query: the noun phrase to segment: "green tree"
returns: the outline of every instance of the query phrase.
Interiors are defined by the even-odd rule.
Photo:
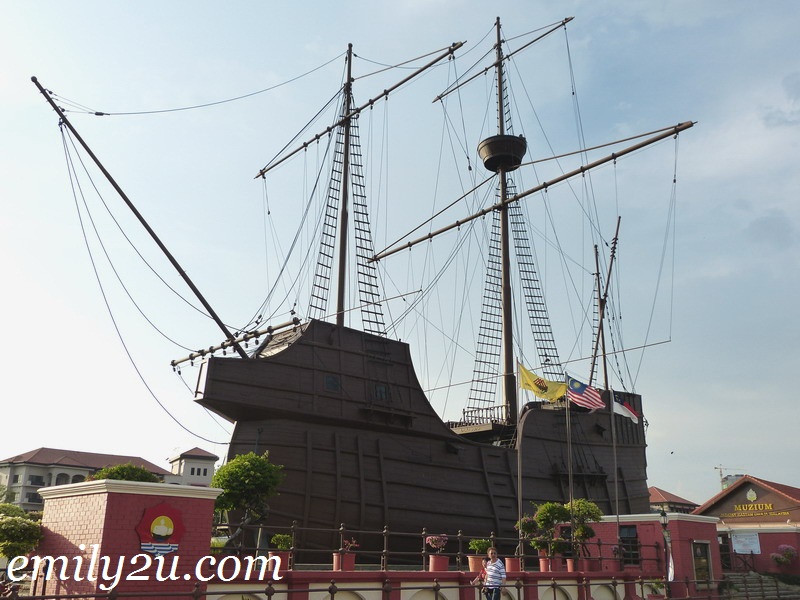
[[[8,503],[2,503],[0,506],[0,516],[7,516],[26,517],[25,511],[20,507],[14,504]]]
[[[89,476],[86,480],[100,480],[104,479],[121,480],[157,483],[161,481],[159,477],[142,467],[128,463],[101,468],[95,473]]]
[[[267,451],[261,456],[251,452],[236,457],[218,469],[212,478],[211,486],[220,488],[224,491],[217,497],[215,506],[220,511],[243,510],[251,520],[260,520],[266,517],[269,507],[267,500],[278,493],[277,489],[285,476],[282,465],[275,465],[269,461]]]
[[[534,518],[539,534],[538,536],[531,540],[531,545],[536,548],[546,550],[548,555],[552,556],[565,550],[565,540],[556,538],[556,530],[558,525],[562,523],[568,522],[570,517],[569,512],[565,505],[557,502],[547,502],[538,506]]]
[[[237,456],[218,469],[212,478],[211,486],[224,490],[216,499],[215,508],[220,511],[244,511],[239,526],[232,527],[228,517],[229,527],[233,528],[233,532],[226,545],[244,551],[245,546],[256,544],[251,526],[265,518],[269,510],[268,499],[277,494],[278,487],[285,477],[282,465],[275,465],[269,461],[267,452],[260,456],[252,452]]]
[[[17,556],[28,554],[38,545],[42,537],[42,529],[40,523],[25,516],[12,515],[0,513],[0,555],[10,559]],[[5,507],[10,505],[0,505]]]
[[[565,504],[565,508],[570,516],[570,520],[573,527],[572,532],[572,539],[578,554],[588,557],[589,553],[586,543],[588,539],[595,537],[596,533],[589,523],[598,522],[602,518],[603,514],[600,508],[595,503],[584,498],[577,498]]]

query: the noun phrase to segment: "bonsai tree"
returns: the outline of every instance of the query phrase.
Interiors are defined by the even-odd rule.
[[[288,534],[276,533],[270,538],[270,543],[278,549],[276,550],[285,551],[289,551],[292,546],[292,536]]]
[[[546,502],[539,506],[536,511],[534,517],[539,533],[535,538],[531,540],[531,544],[534,548],[546,550],[547,554],[551,556],[565,551],[564,544],[564,540],[556,539],[556,531],[559,524],[569,521],[570,517],[569,511],[564,504],[553,502]]]
[[[215,508],[220,511],[242,511],[242,518],[237,528],[228,541],[228,545],[242,547],[242,539],[245,529],[250,525],[259,523],[267,516],[269,508],[267,500],[278,493],[277,489],[286,475],[282,472],[283,466],[274,464],[269,461],[267,451],[260,455],[250,452],[235,457],[217,470],[212,479],[210,486],[220,488],[224,491],[216,498]]]
[[[160,478],[143,467],[137,466],[130,463],[126,463],[102,468],[93,474],[87,477],[87,480],[97,480],[108,479],[157,483],[161,482]]]
[[[595,503],[583,498],[578,498],[571,501],[564,505],[568,513],[568,518],[572,524],[572,540],[577,554],[583,556],[589,556],[589,552],[586,543],[587,540],[595,537],[596,533],[589,523],[598,522],[604,514]]]
[[[21,508],[10,504],[0,504],[0,555],[9,559],[18,556],[27,554],[36,548],[42,537],[42,528],[39,522],[28,517]]]
[[[491,541],[487,539],[472,539],[468,545],[469,549],[474,551],[478,555],[485,555],[488,550],[492,545]]]

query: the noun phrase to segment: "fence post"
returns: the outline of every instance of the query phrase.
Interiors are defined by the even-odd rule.
[[[388,570],[388,559],[389,551],[388,540],[389,532],[388,527],[386,524],[383,529],[383,549],[381,555],[381,568],[384,572]]]
[[[427,531],[425,527],[423,527],[421,535],[422,547],[421,555],[422,561],[422,569],[425,570],[426,566],[427,555],[426,544]]]
[[[456,556],[456,564],[457,570],[461,570],[462,562],[464,556],[462,550],[463,552],[463,535],[462,530],[459,529],[457,533],[458,549]]]

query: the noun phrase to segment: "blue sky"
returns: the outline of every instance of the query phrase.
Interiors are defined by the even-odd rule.
[[[36,3],[3,2],[0,42],[4,63],[0,76],[0,191],[4,290],[0,303],[5,320],[2,353],[5,395],[1,457],[45,446],[141,455],[158,463],[195,444],[224,456],[225,447],[198,439],[176,425],[151,396],[135,369],[182,424],[211,441],[227,441],[226,429],[193,403],[185,383],[171,372],[168,362],[186,352],[145,336],[140,320],[114,313],[133,359],[127,357],[108,314],[88,260],[70,189],[55,115],[30,82],[31,75],[64,97],[106,112],[131,112],[201,104],[260,90],[291,79],[340,55],[351,41],[360,57],[389,64],[462,40],[475,44],[500,15],[507,33],[523,33],[571,15],[570,48],[588,140],[600,142],[689,119],[699,124],[680,138],[674,269],[669,316],[652,340],[671,340],[647,352],[637,384],[649,423],[648,481],[698,503],[719,491],[719,467],[797,486],[797,409],[793,394],[800,330],[794,308],[799,282],[800,74],[799,4],[787,0],[754,5],[745,1],[671,2],[509,1],[495,6],[467,1],[396,1],[388,8],[373,2],[283,4],[254,2]],[[264,198],[252,177],[334,91],[341,68],[334,64],[301,81],[243,101],[211,109],[142,117],[74,117],[76,126],[220,312],[240,318],[254,286],[245,268],[264,236],[256,221]],[[149,298],[164,330],[191,348],[219,342],[218,332],[184,319],[184,307]],[[650,198],[642,197],[630,227],[647,214]],[[541,82],[553,67],[541,58]],[[411,153],[393,155],[415,167]],[[108,300],[116,311],[120,297]]]

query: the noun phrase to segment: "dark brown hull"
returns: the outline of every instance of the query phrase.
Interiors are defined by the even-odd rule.
[[[531,512],[530,502],[568,500],[566,412],[532,403],[523,412],[515,445],[509,448],[473,440],[492,436],[489,425],[458,436],[437,415],[423,393],[415,375],[407,344],[315,320],[292,332],[277,335],[255,360],[211,357],[204,367],[197,402],[236,423],[228,456],[269,449],[271,462],[284,465],[286,477],[278,496],[272,499],[269,520],[275,526],[296,523],[303,528],[337,528],[344,522],[349,529],[376,530],[427,531],[513,537],[517,513],[517,459],[521,436],[524,511]],[[615,512],[614,459],[609,411],[591,413],[571,411],[574,496],[592,499],[608,514]],[[619,513],[648,512],[644,429],[628,420],[616,416]],[[640,398],[632,395],[631,402],[640,410]],[[330,536],[319,545],[329,545]]]

